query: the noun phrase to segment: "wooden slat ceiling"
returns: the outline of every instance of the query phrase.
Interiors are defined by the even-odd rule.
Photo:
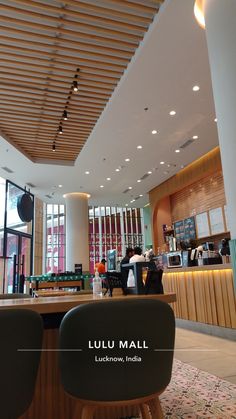
[[[46,162],[68,164],[73,164],[90,134],[111,95],[160,6],[163,0],[68,0],[64,2],[57,0],[0,0],[0,108],[1,112],[0,129],[4,137],[34,162]],[[78,81],[79,89],[76,93],[72,89],[73,81]],[[68,120],[64,120],[62,116],[65,109],[68,113]],[[59,134],[59,125],[61,125],[64,133]],[[51,151],[54,143],[57,151]]]

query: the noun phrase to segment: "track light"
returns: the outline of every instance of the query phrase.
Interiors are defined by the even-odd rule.
[[[54,142],[52,146],[52,151],[55,152],[56,150],[56,146]]]
[[[62,134],[63,132],[62,126],[60,124],[59,129],[59,134]]]
[[[63,119],[66,120],[68,119],[68,115],[66,110],[64,110],[63,115]]]
[[[73,83],[73,88],[74,92],[77,92],[78,90],[78,84],[76,80],[74,80]]]

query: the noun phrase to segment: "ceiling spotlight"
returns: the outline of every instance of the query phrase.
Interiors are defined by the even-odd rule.
[[[128,206],[128,204],[125,204],[125,206]]]
[[[178,153],[180,152],[180,149],[176,149],[175,152]]]
[[[63,132],[62,126],[60,124],[59,129],[59,134],[62,134]]]
[[[63,119],[66,120],[68,119],[68,115],[66,110],[64,110],[63,115]]]
[[[104,185],[100,185],[100,188],[104,188]]]
[[[157,130],[152,130],[152,134],[155,135],[153,134],[157,134]]]
[[[61,188],[62,188],[63,185],[59,184],[58,187]]]
[[[130,190],[133,188],[130,186],[127,188]]]
[[[149,176],[151,173],[152,175],[152,171],[148,171]]]
[[[76,92],[78,91],[78,84],[76,80],[74,80],[73,83],[73,91]]]
[[[196,139],[198,139],[198,137],[199,136],[195,135],[191,138],[195,140]]]
[[[138,179],[137,182],[140,183],[141,181],[141,179]]]
[[[56,150],[56,146],[54,142],[52,146],[52,151],[55,152]]]
[[[214,121],[217,122],[217,118],[215,118]]]
[[[169,115],[173,116],[176,115],[176,111],[173,110],[169,112]]]
[[[142,149],[142,147],[143,146],[139,145],[138,144],[137,149]]]
[[[91,173],[89,171],[85,171],[86,176],[87,175]]]
[[[108,182],[109,181],[112,179],[109,177],[106,178]]]
[[[121,170],[117,168],[116,171],[117,172],[119,172]]]
[[[142,193],[141,195],[140,193],[139,197],[143,197]]]
[[[128,162],[130,161],[130,158],[126,158],[125,161]]]
[[[163,165],[166,163],[163,161],[161,161],[160,164]]]
[[[200,89],[201,88],[197,85],[193,86],[192,90],[195,91],[199,91]]]

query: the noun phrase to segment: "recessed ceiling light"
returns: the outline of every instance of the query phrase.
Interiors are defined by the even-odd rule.
[[[142,149],[142,147],[143,146],[139,145],[138,144],[137,149]]]
[[[157,134],[157,130],[152,130],[152,134],[155,135],[153,134]]]
[[[127,188],[130,190],[133,188],[130,186]]]
[[[85,171],[85,175],[86,173],[87,175],[91,173],[89,171]]]
[[[198,137],[199,136],[195,135],[191,138],[195,140],[196,139],[198,139]]]
[[[138,179],[137,182],[140,183],[141,181],[141,179]]]
[[[139,197],[143,197],[142,193],[141,195],[140,193]]]
[[[130,161],[130,158],[126,158],[125,161],[128,162]]]
[[[167,167],[170,168],[172,166],[169,164],[167,164]]]
[[[121,170],[117,168],[116,171],[117,172],[119,172]]]
[[[87,194],[87,198],[90,198],[92,196],[89,194]]]
[[[176,111],[173,110],[168,113],[172,116],[176,115]]]
[[[200,89],[201,88],[197,85],[193,86],[192,90],[195,91],[199,91]]]
[[[217,118],[215,118],[214,121],[217,122]]]
[[[178,153],[180,152],[180,149],[176,149],[175,152]]]
[[[59,184],[58,187],[61,188],[62,188],[63,185]]]
[[[133,203],[133,200],[131,200],[130,203]]]
[[[163,165],[166,163],[163,161],[161,161],[160,164]]]
[[[152,171],[148,171],[148,174],[152,174]]]
[[[100,185],[100,188],[104,188],[104,185]]]
[[[109,177],[106,178],[108,182],[109,181],[112,179]]]
[[[125,204],[125,206],[128,206],[128,204]]]

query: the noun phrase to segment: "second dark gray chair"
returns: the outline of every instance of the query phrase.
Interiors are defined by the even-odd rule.
[[[84,407],[81,419],[92,419],[97,407],[124,405],[135,405],[139,406],[144,419],[149,417],[147,405],[151,408],[152,418],[161,418],[162,416],[158,395],[163,392],[171,378],[175,332],[175,323],[173,311],[169,305],[161,301],[147,298],[137,300],[96,302],[76,307],[68,312],[61,323],[60,332],[60,363],[62,382],[66,391],[72,396],[80,400]]]
[[[27,409],[31,403],[33,397],[38,368],[39,364],[42,345],[43,327],[41,316],[37,313],[31,310],[21,309],[0,309],[0,357],[1,361],[0,376],[0,417],[4,419],[15,419],[22,415]]]

